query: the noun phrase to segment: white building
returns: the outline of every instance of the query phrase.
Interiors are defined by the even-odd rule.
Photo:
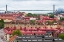
[[[30,20],[36,20],[36,18],[30,18]]]

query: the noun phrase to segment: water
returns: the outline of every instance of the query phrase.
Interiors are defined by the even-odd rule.
[[[42,14],[53,12],[54,11],[20,11],[22,12],[31,13]]]
[[[49,13],[53,13],[53,11],[18,11],[21,12],[31,13],[38,14],[44,14]],[[3,13],[5,11],[0,11],[0,13]],[[9,11],[12,12],[19,12],[17,11]]]

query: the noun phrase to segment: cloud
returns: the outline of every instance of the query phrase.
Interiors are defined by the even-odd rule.
[[[64,0],[11,0],[14,1],[64,1]]]
[[[23,8],[27,9],[28,7],[29,9],[36,8],[34,9],[38,8],[39,9],[44,7],[49,7],[53,5],[53,3],[54,3],[56,2],[46,1],[42,2],[44,1],[37,1],[39,2],[33,1],[26,1],[28,2],[24,1],[22,2],[13,2],[8,4],[9,7],[21,8],[19,9]],[[48,5],[49,6],[47,6],[47,5]]]
[[[49,9],[49,6],[51,10],[52,8],[53,3],[54,3],[56,2],[48,1],[28,1],[27,2],[25,1],[20,2],[22,1],[19,2],[15,1],[16,2],[12,1],[8,2],[10,1],[6,2],[8,3],[5,2],[5,5],[4,3],[1,7],[3,8],[0,8],[1,10],[4,9],[5,11],[5,6],[7,3],[8,7],[8,10],[25,10],[23,9],[32,10],[30,9],[34,10],[38,9],[37,10],[43,9],[41,10],[45,9]],[[51,3],[51,4],[50,5],[50,3]],[[48,5],[48,6],[47,7],[47,5]]]

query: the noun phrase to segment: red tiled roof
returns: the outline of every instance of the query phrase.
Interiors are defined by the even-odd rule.
[[[2,19],[6,20],[6,19],[10,20],[14,20],[16,18],[14,17],[0,17],[0,19]]]
[[[16,17],[20,15],[21,14],[13,14],[15,13],[9,14],[7,14],[3,13],[5,14],[0,14],[0,19],[2,19],[6,20],[6,19],[10,20],[14,20]]]
[[[38,22],[43,22],[43,20],[38,20]]]
[[[23,19],[30,19],[30,17],[26,17]]]

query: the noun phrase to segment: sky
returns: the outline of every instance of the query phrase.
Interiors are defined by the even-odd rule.
[[[64,0],[0,0],[0,10],[5,10],[5,6],[7,5],[8,6],[8,10],[49,10],[53,10],[53,5],[55,5],[55,9],[62,8],[64,8]],[[44,11],[44,13],[48,12],[49,11]],[[40,12],[41,12],[42,11],[40,11]],[[43,14],[43,11],[42,12]],[[36,13],[37,13],[37,12],[36,11]]]

